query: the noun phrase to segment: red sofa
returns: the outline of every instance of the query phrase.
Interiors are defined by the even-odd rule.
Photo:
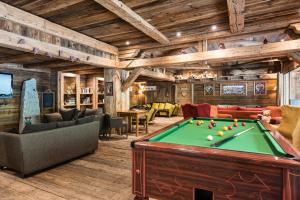
[[[228,114],[232,115],[233,118],[242,119],[257,119],[259,114],[263,114],[263,110],[267,109],[265,108],[248,108],[237,106],[231,106],[233,107],[224,108],[218,107],[218,113],[223,114]]]
[[[215,118],[231,118],[233,117],[229,114],[226,114],[218,113],[218,109],[217,106],[215,106],[208,104],[186,104],[182,106],[182,110],[184,118],[185,119],[200,117]]]

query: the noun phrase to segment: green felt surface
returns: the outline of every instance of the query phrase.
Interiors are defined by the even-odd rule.
[[[233,130],[224,131],[223,130],[223,126],[233,126],[233,120],[229,119],[214,119],[217,125],[211,129],[207,129],[211,119],[200,118],[198,119],[193,119],[193,124],[190,124],[188,120],[160,134],[149,139],[149,141],[156,142],[160,142],[193,146],[208,147],[212,144],[223,139],[232,135],[240,132],[249,128],[254,127],[253,129],[225,143],[218,147],[213,147],[215,148],[247,152],[266,154],[277,156],[286,156],[286,153],[284,151],[272,137],[270,134],[263,126],[260,122],[252,120],[242,120],[238,122],[238,127],[233,127]],[[222,137],[218,136],[217,133],[218,131],[223,131],[225,135]],[[204,124],[199,126],[195,123],[199,120],[203,120]],[[207,135],[213,135],[213,140],[211,141],[207,140]],[[242,122],[246,122],[246,126],[241,125]]]

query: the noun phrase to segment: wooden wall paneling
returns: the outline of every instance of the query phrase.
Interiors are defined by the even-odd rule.
[[[202,84],[195,84],[194,91],[194,96],[195,100],[194,103],[209,103],[215,105],[231,105],[252,106],[250,105],[257,106],[263,106],[277,105],[277,80],[257,80],[253,81],[241,81],[247,83],[247,96],[220,96],[220,84],[223,82],[216,82],[215,85],[215,95],[213,96],[204,96],[204,85]],[[267,95],[254,95],[254,83],[255,81],[260,82],[258,81],[262,81],[266,82],[267,86]],[[235,81],[230,81],[233,83],[239,83],[239,81],[233,82]]]
[[[11,73],[14,75],[13,84],[13,90],[14,94],[13,98],[9,99],[0,99],[0,131],[6,130],[12,128],[18,128],[19,118],[20,97],[22,86],[23,81],[34,77],[37,81],[37,87],[39,96],[41,102],[41,93],[49,89],[54,92],[57,97],[56,88],[56,83],[54,83],[52,79],[52,75],[48,72],[44,71],[37,71],[20,68],[16,68],[0,67],[0,72],[5,73]]]

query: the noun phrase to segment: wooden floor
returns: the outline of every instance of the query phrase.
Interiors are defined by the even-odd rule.
[[[94,154],[89,155],[60,166],[54,168],[25,179],[22,179],[16,176],[15,173],[7,170],[0,171],[0,200],[75,200],[100,200],[104,199],[115,200],[126,200],[133,199],[131,192],[131,160],[130,141],[136,138],[131,134],[127,140],[117,135],[113,135],[113,137],[110,141],[104,140],[99,142],[99,150]],[[182,119],[178,116],[173,118],[156,118],[155,124],[149,126],[149,132],[152,132]]]

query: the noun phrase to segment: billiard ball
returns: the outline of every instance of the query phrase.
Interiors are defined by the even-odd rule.
[[[202,125],[203,123],[204,125],[204,121],[202,120],[200,120]]]
[[[218,131],[217,135],[222,137],[224,135],[223,131]]]
[[[228,126],[228,128],[227,126],[228,130],[232,130],[232,126]]]
[[[207,140],[212,141],[213,140],[213,136],[209,135],[207,136]]]
[[[244,122],[241,123],[242,126],[246,126],[246,123]]]
[[[234,122],[238,122],[238,119],[234,119]]]
[[[209,130],[210,129],[213,127],[210,123],[208,126]]]
[[[200,126],[202,124],[201,121],[197,121],[197,125]]]
[[[236,123],[233,124],[234,127],[238,127],[238,124]]]
[[[223,128],[223,131],[227,131],[228,129],[227,125],[226,127],[225,125]]]
[[[212,126],[215,127],[216,127],[216,123],[213,123]]]
[[[211,120],[210,123],[214,123],[214,120]]]
[[[193,124],[193,120],[190,120],[189,123],[192,124]]]

